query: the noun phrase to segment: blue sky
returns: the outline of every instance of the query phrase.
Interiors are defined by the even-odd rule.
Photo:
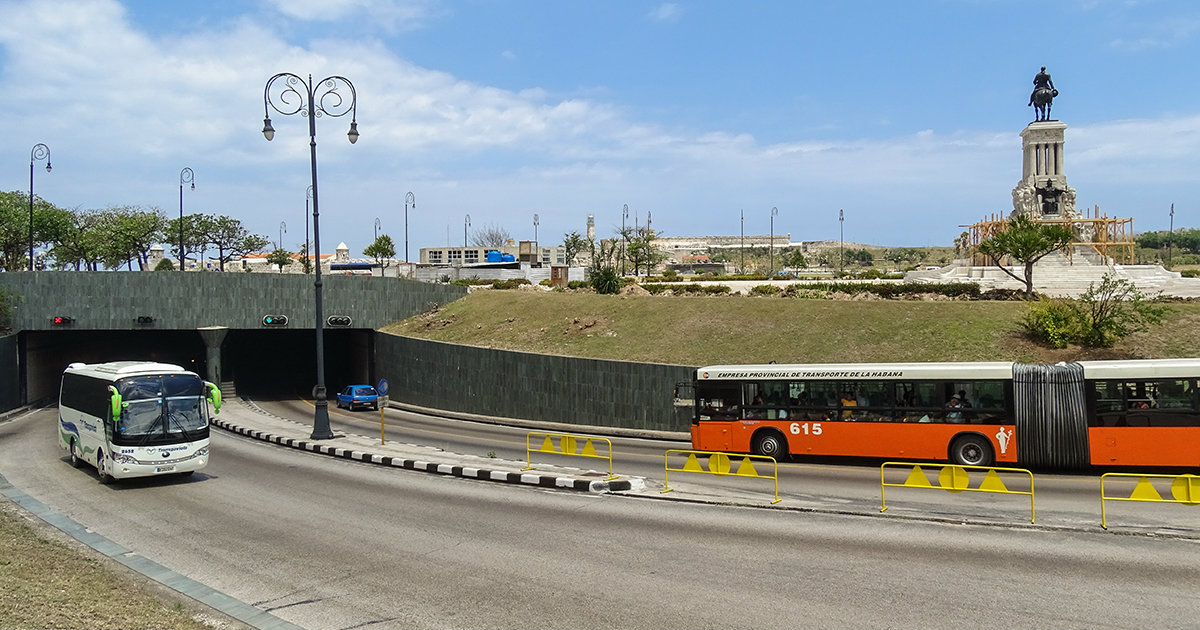
[[[304,240],[304,204],[309,172],[306,119],[272,113],[277,138],[268,144],[261,135],[264,84],[276,72],[347,76],[357,87],[360,142],[346,143],[347,119],[322,117],[317,124],[322,250],[345,241],[357,257],[374,236],[375,218],[403,251],[405,192],[417,197],[407,225],[411,259],[420,247],[461,244],[466,214],[473,229],[498,225],[518,239],[534,238],[533,214],[539,214],[538,241],[555,244],[595,214],[599,236],[611,236],[621,224],[621,206],[668,236],[739,234],[767,234],[771,207],[779,208],[774,229],[797,240],[839,239],[838,210],[844,210],[846,241],[891,246],[949,245],[965,224],[1008,211],[1021,166],[1019,131],[1035,116],[1026,104],[1034,75],[1045,64],[1060,91],[1053,117],[1066,123],[1065,171],[1081,206],[1133,219],[1136,231],[1166,229],[1173,202],[1175,227],[1196,227],[1200,165],[1200,102],[1195,59],[1200,59],[1200,4],[1185,1],[1017,0],[666,2],[419,0],[0,1],[0,93],[6,94],[0,121],[0,190],[27,190],[29,150],[40,141],[50,146],[54,172],[37,174],[36,193],[71,209],[140,204],[177,216],[179,171],[193,168],[197,187],[184,193],[185,212],[227,213],[274,241],[285,221],[284,245],[293,250]]]

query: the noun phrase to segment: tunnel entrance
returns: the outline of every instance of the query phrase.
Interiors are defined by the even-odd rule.
[[[56,400],[62,371],[72,362],[94,363],[123,360],[157,361],[176,364],[207,377],[206,346],[197,330],[53,330],[22,332],[20,346],[24,400],[30,402]],[[221,373],[224,381],[234,381],[238,395],[265,399],[299,396],[309,397],[316,380],[315,342],[313,330],[252,330],[230,329],[221,346]],[[326,386],[330,399],[346,384],[374,383],[374,331],[359,329],[326,329],[324,342]]]

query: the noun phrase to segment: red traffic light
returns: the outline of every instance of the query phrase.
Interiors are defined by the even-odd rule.
[[[66,316],[53,316],[52,321],[53,325],[59,326],[63,326],[70,325],[73,321],[72,317]]]

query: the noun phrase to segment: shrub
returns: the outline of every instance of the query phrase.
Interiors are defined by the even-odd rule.
[[[619,292],[621,287],[621,279],[615,269],[610,268],[606,268],[593,272],[591,280],[591,286],[598,294],[615,294]]]
[[[1046,343],[1055,348],[1065,348],[1080,335],[1076,311],[1064,301],[1044,298],[1032,304],[1020,323],[1031,338]]]
[[[675,279],[678,275],[678,271],[671,269],[667,269],[662,272],[662,276],[666,279]]]
[[[164,258],[155,266],[154,271],[173,271],[177,268],[174,263],[168,259]]]
[[[491,282],[491,288],[499,290],[514,289],[519,286],[524,285],[531,285],[530,281],[524,278],[511,278],[504,280],[495,280]]]
[[[572,280],[574,281],[568,281],[567,288],[572,289],[578,289],[591,288],[592,284],[588,281]]]
[[[1151,326],[1160,324],[1168,308],[1146,298],[1130,280],[1117,278],[1111,274],[1105,274],[1098,286],[1092,283],[1083,295],[1071,305],[1078,317],[1079,329],[1079,342],[1089,347],[1110,347],[1129,334],[1145,330]]]
[[[780,287],[773,285],[757,285],[751,288],[750,293],[751,295],[760,296],[774,296],[779,294],[783,291]]]

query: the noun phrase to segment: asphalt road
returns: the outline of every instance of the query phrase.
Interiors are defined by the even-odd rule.
[[[391,469],[291,450],[214,430],[210,468],[187,479],[155,479],[100,486],[92,469],[70,469],[54,440],[53,408],[0,425],[0,471],[12,484],[95,531],[170,568],[299,625],[312,628],[433,627],[513,628],[518,627],[608,628],[1009,627],[1070,628],[1194,627],[1200,604],[1200,548],[1197,541],[1072,530],[1055,531],[710,505],[510,486]]]

